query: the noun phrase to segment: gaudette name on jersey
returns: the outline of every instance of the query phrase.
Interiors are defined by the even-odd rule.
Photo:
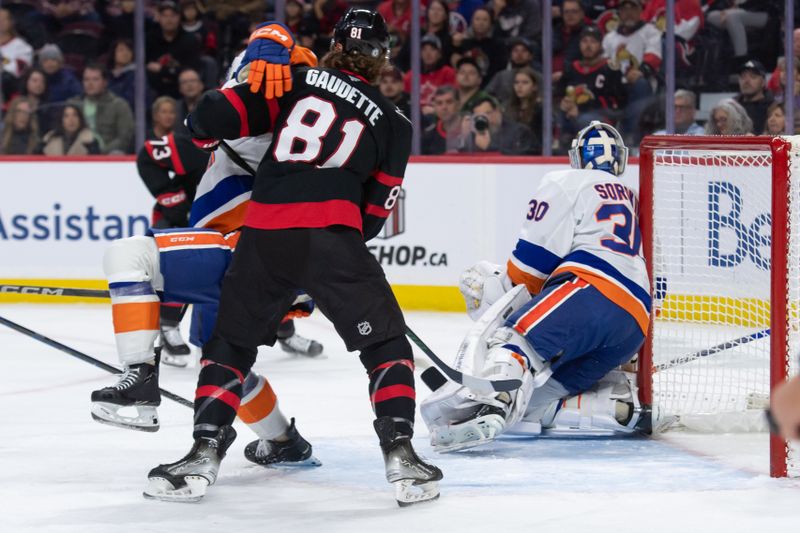
[[[354,105],[367,119],[371,125],[375,126],[378,120],[383,116],[383,112],[377,104],[365,95],[358,89],[340,78],[332,75],[327,72],[311,68],[307,71],[305,80],[308,85],[323,89],[340,98]]]

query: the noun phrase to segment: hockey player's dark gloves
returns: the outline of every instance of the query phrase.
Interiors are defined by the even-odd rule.
[[[220,144],[220,140],[209,138],[205,138],[196,132],[192,125],[191,114],[184,119],[184,123],[191,135],[193,144],[200,149],[205,151],[212,152],[217,149],[218,145]]]
[[[248,46],[242,61],[242,65],[249,65],[249,72],[247,81],[252,93],[263,93],[266,99],[279,98],[292,89],[292,79],[290,67],[291,53],[294,49],[295,43],[290,31],[285,25],[277,22],[269,22],[261,25],[251,34]]]

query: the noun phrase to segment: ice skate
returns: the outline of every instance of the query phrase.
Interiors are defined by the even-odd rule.
[[[151,432],[159,430],[159,423],[156,408],[160,403],[160,395],[158,383],[158,353],[154,363],[143,363],[128,366],[115,385],[103,388],[92,392],[91,397],[91,410],[92,418],[101,423],[123,428]],[[126,413],[126,411],[136,411],[135,415]]]
[[[167,365],[178,367],[187,367],[189,358],[188,357],[191,353],[191,349],[182,338],[179,326],[169,326],[162,324],[160,337],[163,349],[163,353],[162,362]]]
[[[152,469],[148,474],[149,482],[143,494],[145,498],[176,502],[196,502],[203,498],[209,485],[213,485],[217,478],[221,462],[236,436],[235,430],[230,426],[222,426],[214,437],[203,437],[196,439],[192,448],[185,457],[173,463],[160,465]]]
[[[432,437],[435,451],[443,453],[471,448],[490,443],[505,430],[508,405],[505,401],[508,397],[507,393],[500,393],[493,403],[482,404],[472,416],[462,421],[439,428],[435,428]]]
[[[395,486],[395,496],[399,506],[404,507],[419,503],[436,500],[440,495],[438,483],[443,477],[441,470],[435,466],[422,461],[413,448],[409,436],[396,432],[394,420],[390,417],[382,417],[374,420],[374,426],[379,439],[385,462],[386,474],[386,479]]]
[[[323,349],[323,345],[315,340],[308,339],[296,333],[295,333],[290,336],[285,338],[279,338],[278,340],[283,351],[290,353],[314,357],[322,353]]]
[[[321,462],[312,455],[312,446],[299,433],[295,427],[295,421],[293,417],[286,433],[287,440],[283,441],[263,439],[256,440],[248,444],[244,451],[244,455],[247,460],[260,465],[280,467],[285,466],[321,466]]]

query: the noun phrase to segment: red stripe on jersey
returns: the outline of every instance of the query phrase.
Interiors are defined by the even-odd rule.
[[[244,383],[244,377],[241,371],[233,367],[212,361],[208,359],[201,360],[201,366],[203,367],[211,365],[217,365],[226,369],[230,371],[235,374],[240,383]]]
[[[384,387],[375,392],[371,397],[372,403],[377,403],[400,397],[405,397],[415,400],[415,389],[407,385],[398,385],[400,384]]]
[[[400,360],[396,360],[381,364],[374,369],[373,369],[371,373],[375,372],[382,369],[391,367],[397,364],[403,365],[407,367],[413,371],[414,369],[414,363],[407,359],[402,359]]]
[[[171,150],[171,158],[173,165],[174,170],[176,174],[180,175],[184,175],[186,173],[185,168],[181,160],[175,141],[174,134],[170,133],[167,137],[168,144]]]
[[[245,218],[244,225],[252,228],[269,230],[295,228],[320,228],[335,225],[343,225],[362,231],[362,220],[360,210],[356,204],[346,200],[331,200],[316,202],[301,202],[281,204],[266,204],[251,200]]]
[[[377,171],[372,176],[380,183],[388,187],[392,187],[401,185],[403,178],[401,177],[395,177],[381,171]]]
[[[247,111],[245,106],[240,97],[235,93],[233,89],[230,88],[221,90],[222,93],[238,113],[240,121],[240,128],[239,137],[245,137],[249,136],[249,125],[247,117]]]
[[[220,400],[228,405],[237,412],[238,410],[241,399],[235,394],[223,388],[212,385],[205,385],[197,388],[195,398],[197,399],[207,397]]]
[[[373,204],[367,204],[365,210],[365,214],[375,216],[381,218],[387,218],[391,212],[391,210],[388,210],[380,206]]]

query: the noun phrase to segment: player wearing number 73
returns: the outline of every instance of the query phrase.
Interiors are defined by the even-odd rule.
[[[257,345],[274,343],[277,328],[299,289],[305,290],[335,326],[349,351],[357,350],[369,376],[370,399],[376,416],[374,425],[384,455],[387,481],[393,483],[400,506],[438,498],[439,469],[422,461],[411,447],[415,412],[415,397],[412,350],[405,336],[404,317],[379,264],[368,250],[365,242],[378,234],[397,199],[410,152],[412,125],[374,86],[388,59],[389,34],[381,15],[364,9],[349,9],[335,27],[330,52],[323,57],[319,67],[292,69],[292,88],[280,98],[253,89],[252,82],[206,94],[186,123],[198,143],[212,146],[217,139],[233,139],[273,132],[272,142],[258,168],[238,247],[223,282],[218,318],[212,339],[205,344],[195,406],[194,447],[185,459],[152,470],[147,495],[168,500],[187,491],[205,492],[205,486],[214,482],[220,461],[235,435],[231,427],[242,395],[242,381],[255,361]]]
[[[432,444],[442,451],[486,443],[519,422],[516,432],[537,433],[543,428],[596,429],[624,432],[647,427],[628,379],[610,379],[611,370],[629,361],[640,347],[648,330],[651,301],[648,276],[642,254],[633,193],[617,179],[625,170],[628,153],[617,130],[596,120],[578,134],[569,153],[572,169],[545,174],[535,190],[515,248],[506,268],[482,262],[463,273],[460,286],[472,318],[480,318],[459,351],[460,359],[468,359],[473,373],[490,379],[522,379],[523,387],[512,393],[496,393],[485,397],[446,383],[421,404],[422,416],[431,430]],[[561,400],[592,390],[573,406]],[[594,387],[600,380],[611,385]]]

